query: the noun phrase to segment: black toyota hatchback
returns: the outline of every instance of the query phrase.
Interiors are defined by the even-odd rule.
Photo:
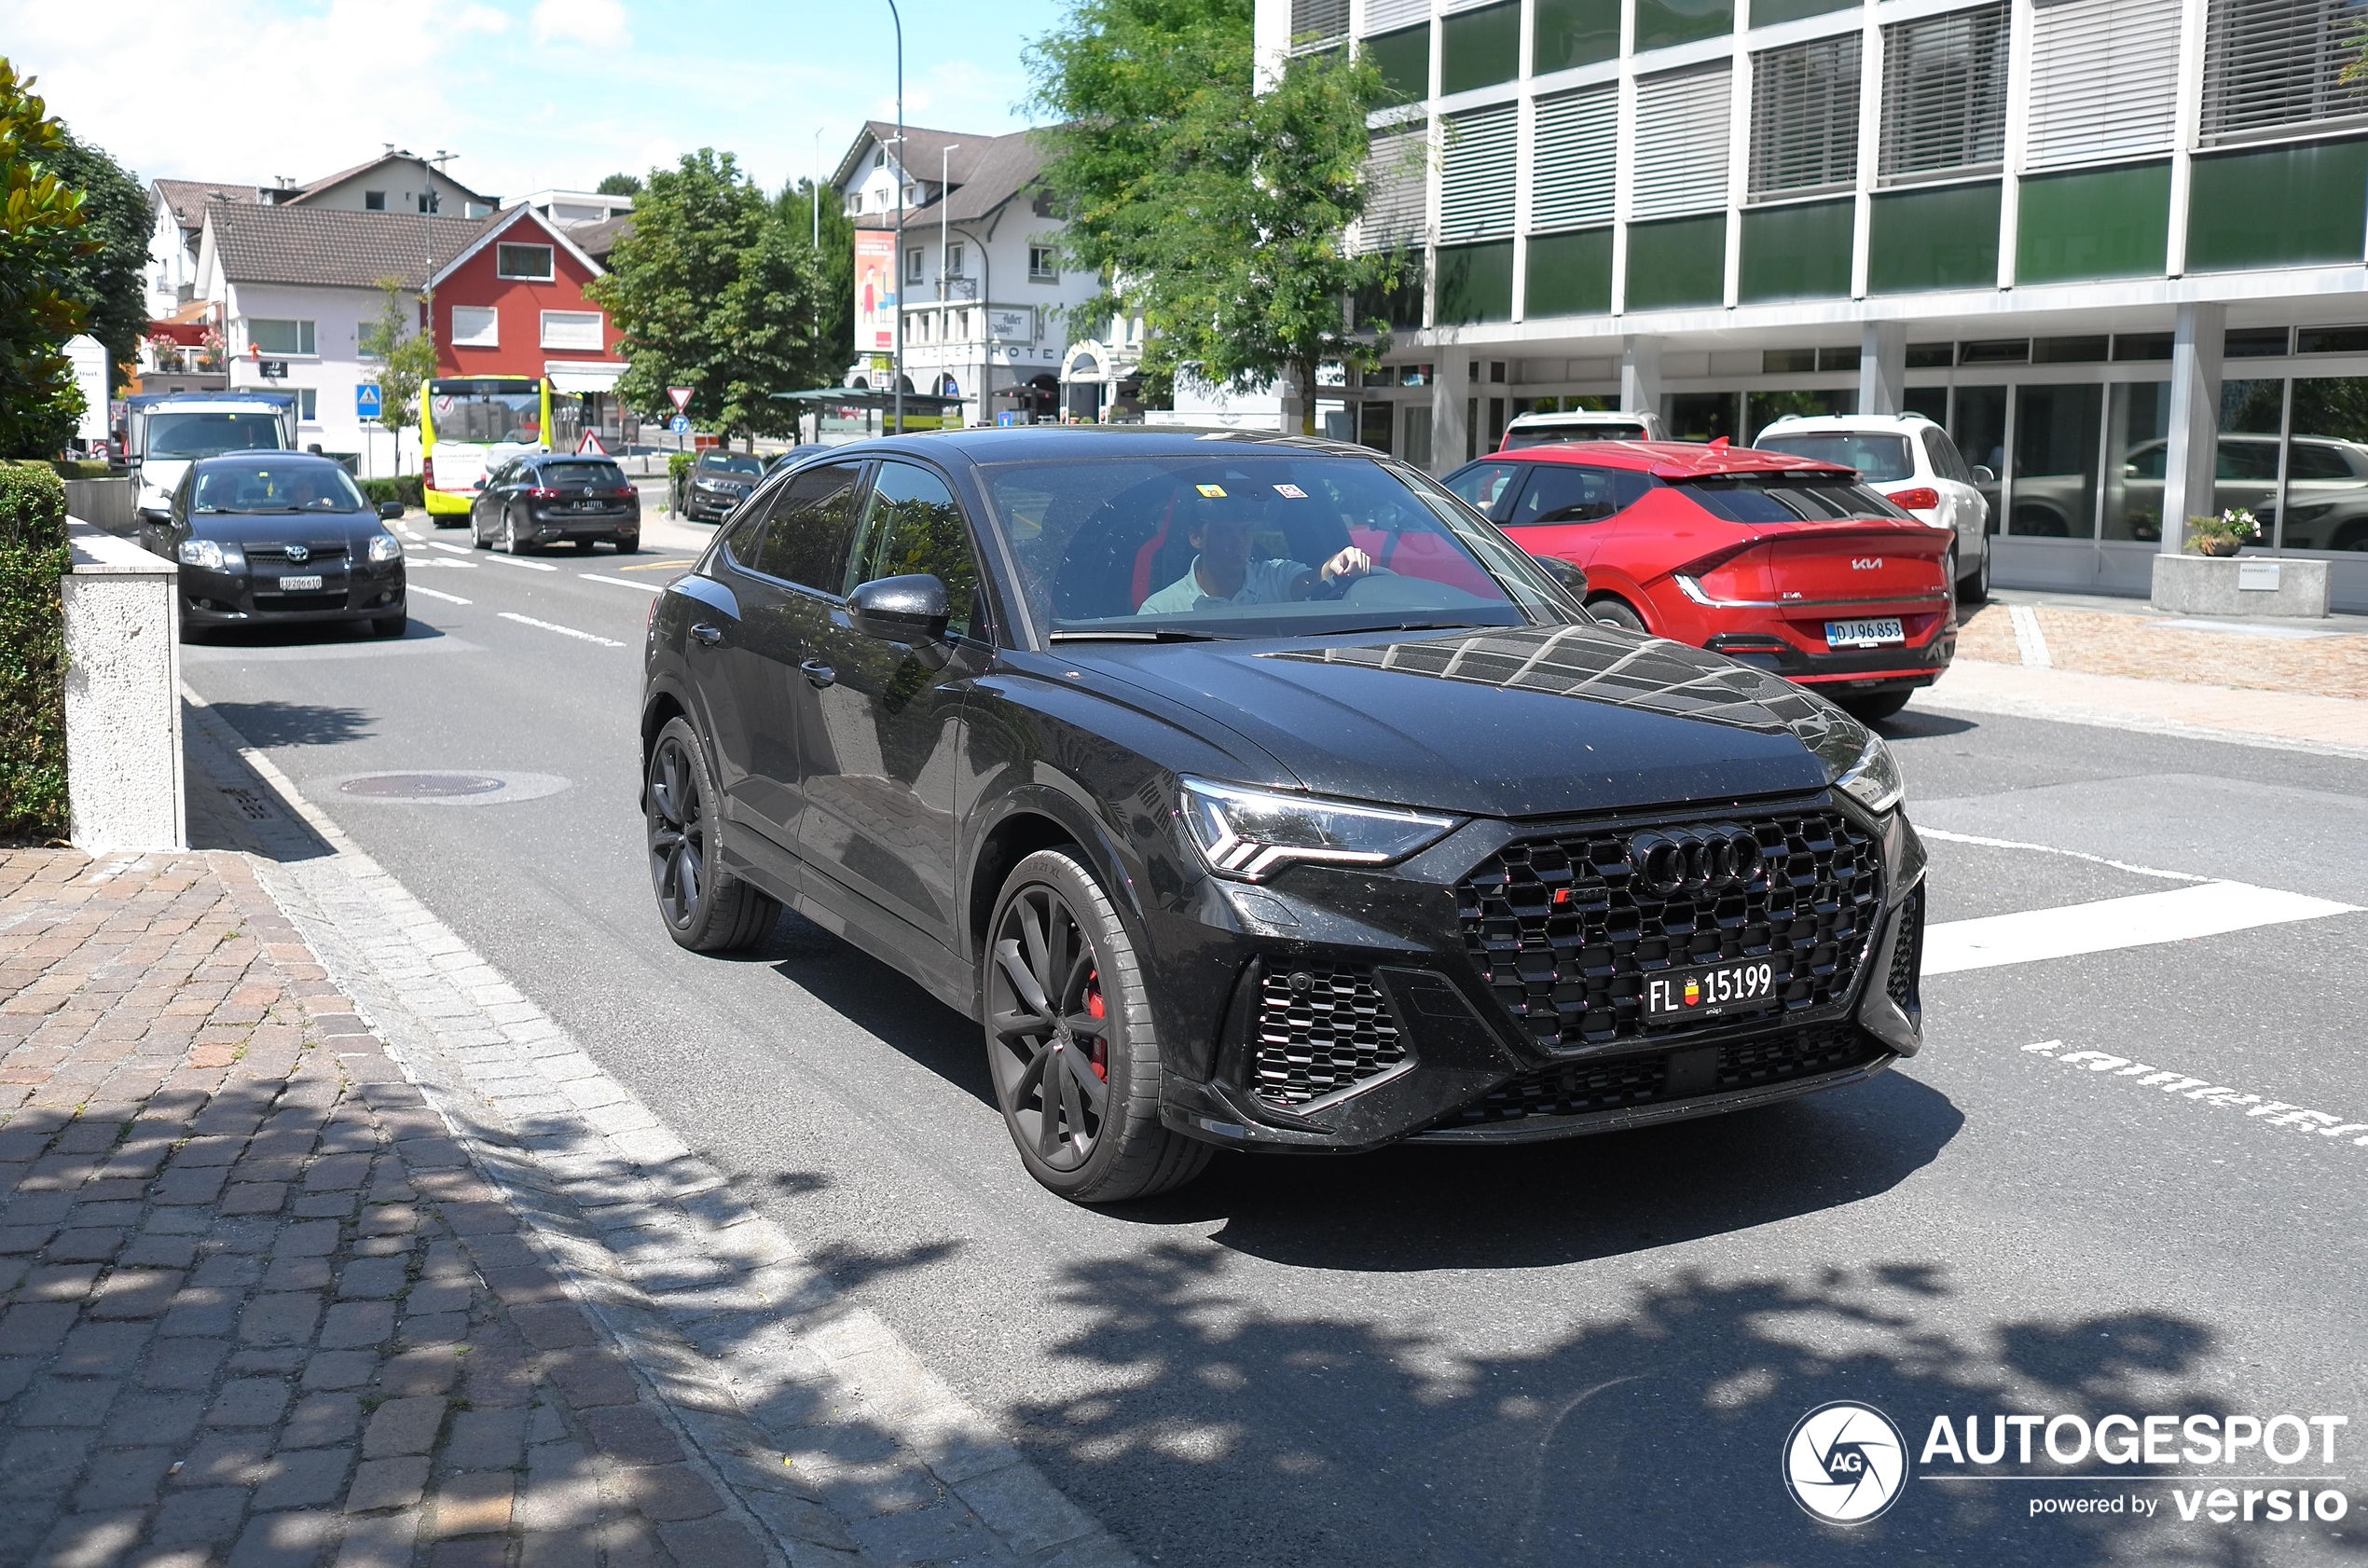
[[[1919,1046],[1923,858],[1883,740],[1817,695],[1716,655],[1592,622],[1559,582],[1429,477],[1358,447],[1246,433],[1031,429],[899,438],[847,447],[772,475],[651,611],[641,723],[648,855],[660,914],[678,943],[714,952],[761,942],[786,902],[979,1020],[1000,1107],[1026,1168],[1051,1190],[1085,1203],[1139,1197],[1189,1180],[1215,1149],[1356,1151],[1404,1139],[1464,1143],[1557,1137],[1734,1109],[1864,1080]]]
[[[382,520],[404,512],[397,502],[372,507],[339,463],[326,458],[284,451],[254,451],[197,461],[185,474],[163,521],[143,519],[140,543],[151,552],[177,560],[184,635],[204,628],[294,622],[366,621],[379,637],[400,637],[406,627],[406,585],[403,548]]]

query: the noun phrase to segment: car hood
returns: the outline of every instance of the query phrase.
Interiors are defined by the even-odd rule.
[[[1377,637],[1367,633],[1327,641],[1064,644],[1060,657],[1229,728],[1270,753],[1315,792],[1499,818],[1539,817],[1815,790],[1830,780],[1810,748],[1848,717],[1785,681],[1701,651],[1607,626],[1590,625]]]
[[[191,537],[243,545],[302,543],[310,545],[345,546],[378,532],[381,526],[375,515],[365,513],[282,513],[255,514],[195,514],[188,518]]]

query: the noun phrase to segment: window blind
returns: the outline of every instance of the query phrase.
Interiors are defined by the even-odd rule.
[[[1710,66],[1639,78],[1631,207],[1631,217],[1645,219],[1724,208],[1727,198],[1730,126],[1730,62],[1723,61]]]
[[[1505,237],[1512,233],[1517,144],[1517,108],[1511,104],[1449,117],[1447,121],[1439,240],[1444,244]]]
[[[2212,0],[2208,14],[2201,135],[2206,145],[2253,139],[2285,129],[2355,117],[2368,111],[2368,84],[2343,84],[2339,75],[2360,49],[2368,22],[2368,4],[2353,0]]]
[[[1349,30],[1350,0],[1290,0],[1290,35],[1294,48],[1307,48],[1345,37]]]
[[[1431,14],[1431,0],[1367,0],[1363,27],[1365,34],[1378,34],[1427,21]]]
[[[1853,33],[1754,55],[1750,187],[1753,197],[1848,188],[1855,183],[1863,35]]]
[[[1610,84],[1538,101],[1535,109],[1535,128],[1532,161],[1531,229],[1538,231],[1607,222],[1614,216],[1618,106],[1618,87]]]
[[[2182,14],[2180,0],[2058,0],[2038,5],[2033,17],[2032,64],[2027,166],[2036,169],[2168,151],[2173,139]]]
[[[1426,163],[1425,132],[1418,130],[1373,137],[1364,167],[1366,207],[1360,226],[1360,249],[1370,252],[1421,246],[1425,231]]]
[[[2003,162],[2008,60],[2009,9],[2003,3],[1891,25],[1884,29],[1884,82],[1879,177],[1885,184],[1993,169]]]

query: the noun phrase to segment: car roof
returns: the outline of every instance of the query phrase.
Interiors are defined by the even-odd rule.
[[[316,466],[346,473],[343,463],[324,455],[284,448],[248,448],[193,460],[193,466],[200,469],[214,465],[268,461],[276,466]]]
[[[1664,480],[1758,473],[1796,473],[1856,477],[1855,468],[1792,455],[1717,444],[1619,440],[1568,443],[1494,454],[1484,461],[1544,463],[1581,463],[1646,473]]]
[[[1050,425],[981,428],[918,433],[873,438],[829,448],[832,461],[875,456],[912,455],[941,459],[956,453],[979,465],[1093,457],[1116,459],[1158,456],[1194,456],[1209,459],[1252,447],[1280,448],[1310,455],[1346,456],[1383,460],[1389,454],[1361,445],[1269,431],[1159,425]]]
[[[1911,430],[1938,428],[1936,422],[1922,414],[1907,413],[1896,415],[1782,416],[1760,431],[1760,439],[1771,434],[1834,433],[1906,433]]]
[[[1559,411],[1532,411],[1516,416],[1511,422],[1514,426],[1566,423],[1612,422],[1633,423],[1645,422],[1648,417],[1642,413],[1616,410],[1563,410]]]

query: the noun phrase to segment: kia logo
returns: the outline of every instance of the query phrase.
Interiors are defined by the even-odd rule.
[[[1882,557],[1858,557],[1852,560],[1852,569],[1855,571],[1876,571],[1882,569],[1883,563]]]
[[[1764,857],[1757,837],[1744,827],[1725,826],[1639,832],[1629,841],[1629,860],[1637,887],[1654,896],[1665,898],[1687,892],[1708,892],[1749,887],[1759,875]]]
[[[284,550],[284,558],[293,563],[300,563],[308,559],[310,555],[309,547],[300,543],[289,543]]]

